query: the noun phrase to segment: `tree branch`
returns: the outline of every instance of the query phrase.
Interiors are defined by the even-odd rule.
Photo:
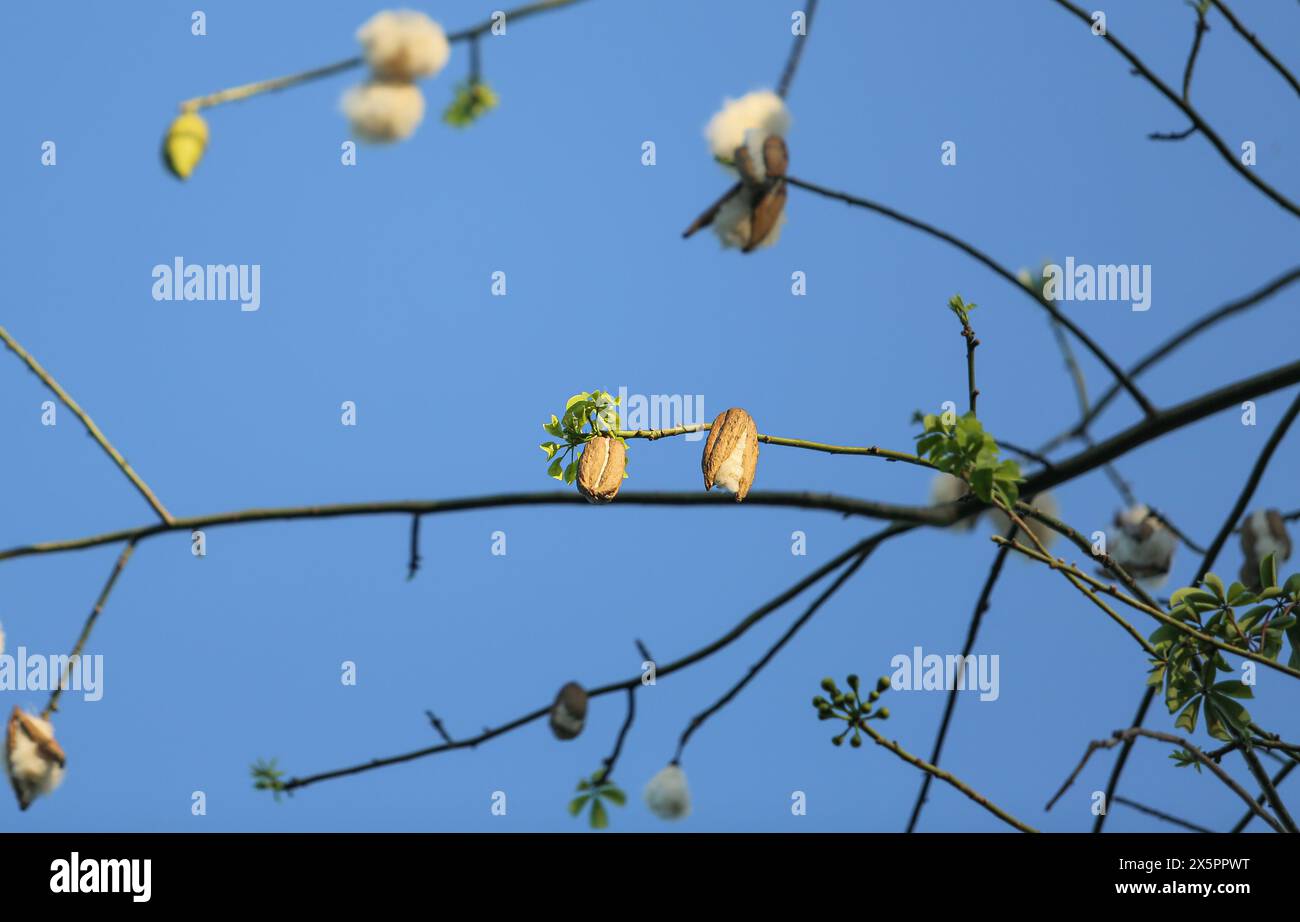
[[[1212,4],[1228,21],[1232,26],[1282,77],[1299,96],[1300,94],[1300,83],[1293,74],[1260,43],[1254,34],[1246,29],[1222,0],[1209,0]]]
[[[789,89],[800,62],[804,47],[810,34],[812,22],[817,6],[818,0],[807,0],[805,11],[804,34],[795,36],[790,53],[778,84],[777,95],[784,100],[787,96]]]
[[[174,520],[155,495],[80,406],[40,364],[37,360],[12,337],[4,327],[0,325],[0,338],[59,399],[82,423],[93,438],[136,488],[164,522],[170,523]]]
[[[1227,163],[1241,176],[1281,207],[1296,217],[1300,217],[1300,208],[1242,164],[1233,152],[1212,128],[1189,103],[1183,100],[1151,71],[1145,64],[1107,29],[1103,38],[1123,56],[1135,70],[1163,95],[1180,109]],[[1055,2],[1091,28],[1092,21],[1088,13],[1068,0],[1055,0]]]

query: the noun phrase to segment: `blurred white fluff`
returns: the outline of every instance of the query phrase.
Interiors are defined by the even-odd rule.
[[[647,785],[644,791],[644,799],[651,812],[661,819],[670,820],[686,817],[690,812],[690,796],[683,770],[677,764],[670,764],[658,772]]]
[[[767,136],[774,134],[784,137],[788,133],[791,118],[783,100],[769,89],[749,93],[737,99],[726,99],[722,108],[712,117],[704,132],[714,156],[729,161],[733,159],[736,148],[748,143],[756,168],[762,168],[762,145]]]
[[[1250,555],[1252,562],[1255,566],[1270,554],[1276,554],[1275,559],[1279,564],[1289,559],[1291,551],[1291,544],[1284,528],[1278,528],[1278,534],[1274,534],[1273,527],[1270,523],[1269,510],[1259,510],[1249,515],[1245,521],[1243,530],[1249,529],[1253,538]],[[1280,517],[1274,512],[1274,516],[1280,523]]]
[[[410,10],[380,11],[361,26],[356,37],[363,47],[366,60],[376,76],[383,80],[408,81],[435,75],[446,66],[450,53],[450,46],[442,27],[423,13]]]
[[[1043,546],[1049,549],[1057,537],[1057,533],[1039,521],[1022,514],[1020,517]],[[1044,492],[1037,495],[1030,505],[1035,509],[1053,518],[1059,518],[1059,507],[1055,498],[1050,492]],[[1005,534],[1011,523],[1008,517],[999,509],[995,508],[990,511],[990,522],[999,534]],[[1033,542],[1018,529],[1013,539],[1033,550],[1037,550]]]
[[[714,485],[722,488],[733,494],[739,492],[741,480],[744,473],[744,454],[749,438],[748,432],[743,432],[732,451],[722,463],[714,476]]]
[[[963,480],[951,474],[944,472],[940,472],[931,480],[930,493],[930,499],[931,505],[943,505],[954,502],[969,494],[969,487]],[[977,523],[979,515],[972,515],[953,524],[951,528],[958,531],[971,531]]]
[[[1177,537],[1153,515],[1145,504],[1138,503],[1115,516],[1115,534],[1109,545],[1110,556],[1132,575],[1150,588],[1156,588],[1166,582],[1177,545]]]
[[[18,797],[20,808],[24,810],[39,796],[51,794],[65,777],[61,751],[53,742],[54,738],[52,724],[30,713],[22,715],[52,746],[42,747],[38,741],[28,734],[16,707],[9,723],[5,769]],[[59,753],[61,757],[57,760],[49,755],[50,748]]]
[[[407,139],[423,120],[425,105],[423,94],[417,86],[407,83],[368,82],[351,88],[342,96],[341,107],[351,124],[353,132],[365,140],[377,142],[393,142]]]

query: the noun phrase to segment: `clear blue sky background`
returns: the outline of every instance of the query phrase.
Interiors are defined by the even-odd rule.
[[[0,37],[8,104],[0,161],[5,324],[79,400],[174,512],[548,489],[539,423],[579,389],[704,395],[707,415],[742,404],[770,434],[908,448],[913,410],[964,399],[963,345],[945,303],[955,291],[978,303],[980,412],[994,434],[1036,445],[1076,417],[1075,400],[1043,315],[1021,294],[961,254],[882,217],[793,190],[780,245],[748,258],[679,232],[726,184],[701,135],[722,98],[775,83],[790,47],[790,2],[593,2],[517,24],[482,50],[501,108],[464,132],[437,119],[468,63],[464,45],[427,91],[430,114],[412,141],[338,162],[348,129],[337,100],[355,74],[211,111],[211,146],[191,182],[181,185],[160,167],[158,143],[179,99],[348,57],[375,3],[213,2],[204,38],[190,35],[190,3],[6,3]],[[213,529],[201,561],[180,533],[143,543],[113,596],[88,649],[107,660],[103,701],[67,697],[56,728],[70,759],[64,787],[23,814],[2,798],[3,827],[24,830],[576,830],[565,808],[577,779],[598,767],[624,718],[623,697],[598,698],[578,741],[558,744],[540,722],[484,746],[312,787],[279,804],[250,788],[248,764],[273,755],[295,776],[430,745],[429,707],[461,736],[543,705],[567,679],[597,685],[637,673],[637,636],[663,661],[698,647],[878,524],[800,510],[615,506],[506,509],[426,519],[423,572],[405,582],[408,519],[393,517]],[[1182,116],[1082,25],[1049,2],[880,4],[827,0],[790,96],[792,173],[890,203],[967,238],[1013,269],[1049,258],[1153,265],[1154,302],[1145,314],[1114,303],[1067,304],[1075,319],[1126,364],[1199,314],[1258,286],[1295,263],[1300,226],[1232,173],[1202,139],[1153,144],[1146,132],[1184,128]],[[653,818],[639,799],[643,783],[669,759],[684,724],[734,682],[803,608],[791,605],[714,658],[644,691],[617,778],[634,797],[612,817],[615,830],[901,830],[921,777],[883,749],[834,749],[809,704],[823,674],[878,676],[899,651],[956,652],[994,550],[983,526],[974,535],[922,532],[886,545],[746,691],[698,732],[684,755],[696,811],[675,827]],[[1099,755],[1052,814],[1041,809],[1092,740],[1129,723],[1146,666],[1138,648],[1053,573],[1013,560],[997,591],[976,651],[1001,656],[1001,699],[962,698],[943,764],[1027,821],[1053,831],[1088,828],[1088,793],[1103,786],[1114,755]],[[0,547],[149,523],[149,509],[66,411],[54,429],[39,425],[45,388],[10,354],[0,355]],[[1204,543],[1212,537],[1290,394],[1261,399],[1256,429],[1227,411],[1133,453],[1120,466],[1141,494]],[[1260,174],[1300,197],[1297,98],[1217,15],[1198,64],[1193,99],[1230,143],[1257,141]],[[67,651],[119,549],[106,547],[0,565],[0,612],[11,650]],[[1142,380],[1163,404],[1296,358],[1295,289],[1196,342]],[[923,503],[929,477],[906,466],[765,447],[757,485]],[[1161,745],[1139,744],[1121,793],[1221,829],[1241,815],[1240,802],[1209,777],[1173,767]],[[1107,4],[1110,28],[1174,86],[1180,82],[1194,17],[1180,0]],[[179,256],[193,263],[260,263],[263,308],[151,300],[151,268]],[[700,490],[699,442],[633,443],[630,489]],[[1233,6],[1283,60],[1300,67],[1300,10],[1294,3],[1239,0]],[[894,692],[887,731],[917,753],[929,753],[944,694]],[[1058,491],[1065,517],[1085,532],[1105,526],[1119,500],[1099,471]],[[953,790],[936,783],[922,829],[993,830],[1005,827]],[[1298,733],[1295,687],[1263,669],[1256,718],[1288,737]],[[1255,506],[1300,507],[1295,433],[1261,486]],[[453,31],[484,19],[489,4],[417,3]],[[1156,829],[1151,820],[1116,805],[1110,830]],[[1122,398],[1100,421],[1101,435],[1138,418]],[[2,705],[43,706],[44,695],[4,691]],[[508,272],[509,296],[491,297],[490,273]],[[1174,579],[1189,579],[1198,561],[1181,549]],[[1083,357],[1094,394],[1107,383],[1103,368]],[[958,166],[940,166],[942,141],[958,142]],[[57,142],[58,166],[40,166],[41,141]],[[339,425],[342,401],[357,402],[359,425]],[[791,556],[791,531],[807,532],[808,556]],[[808,296],[791,297],[792,271],[807,272]],[[357,687],[340,685],[342,661],[358,663]],[[494,790],[508,793],[508,816],[488,812]],[[494,530],[507,532],[508,556],[489,554]],[[808,816],[790,815],[794,790],[807,792]],[[642,141],[657,143],[658,165],[640,165]],[[194,790],[207,792],[207,816],[190,815]],[[1236,572],[1240,551],[1230,545],[1217,569]]]

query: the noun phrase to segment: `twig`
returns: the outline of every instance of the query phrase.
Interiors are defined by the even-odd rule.
[[[426,710],[425,713],[431,725],[443,740],[448,743],[453,742],[452,738],[447,731],[442,721],[430,710]]]
[[[1300,217],[1300,208],[1262,179],[1252,170],[1240,163],[1234,153],[1193,107],[1182,99],[1162,81],[1107,28],[1103,38],[1127,60],[1132,67],[1166,98],[1180,108],[1232,169],[1281,207],[1296,217]],[[1091,28],[1092,22],[1089,13],[1067,0],[1054,0],[1057,4],[1071,13]]]
[[[871,726],[865,719],[857,725],[879,745],[893,752],[905,761],[933,776],[948,783],[1000,819],[1022,832],[1035,834],[1038,830],[1022,822],[996,805],[981,794],[948,772],[919,758],[903,749],[897,742],[888,740]]]
[[[69,656],[60,680],[53,689],[48,702],[41,716],[45,720],[58,709],[58,701],[64,688],[68,685],[72,669],[79,660],[85,645],[122,571],[133,554],[135,547],[135,541],[129,541],[123,549],[87,618],[80,634]]]
[[[1009,547],[1003,546],[997,549],[995,556],[972,613],[960,661],[963,672],[974,645],[983,616],[989,607],[992,591],[1001,573],[1009,552]],[[934,765],[938,765],[943,747],[958,697],[958,681],[949,691],[940,725],[929,761]],[[926,772],[906,829],[909,834],[914,831],[927,798],[930,785],[934,775]],[[1017,529],[1013,526],[1007,529],[1006,537],[1010,538]]]
[[[421,562],[420,547],[420,533],[421,515],[417,513],[412,516],[407,581],[413,580],[420,567]]]
[[[59,399],[82,423],[92,437],[132,483],[163,521],[170,524],[174,520],[148,486],[107,439],[95,423],[81,407],[41,365],[38,361],[13,338],[4,327],[0,325],[0,338]]]
[[[1079,569],[1049,555],[1024,546],[1016,542],[1007,542],[999,536],[991,536],[994,542],[1007,545],[1021,554],[1044,563],[1075,581],[1085,583],[1094,590],[1107,594],[1131,607],[1148,615],[1168,626],[1226,653],[1242,657],[1269,667],[1293,678],[1300,679],[1300,671],[1270,659],[1259,653],[1225,643],[1210,635],[1197,630],[1188,624],[1122,593],[1115,586],[1105,584]],[[1117,614],[1097,598],[1094,591],[1079,585],[1080,591],[1087,595],[1100,605],[1155,658],[1160,658],[1141,635]]]
[[[808,39],[811,29],[812,22],[817,6],[818,0],[807,0],[805,12],[804,29],[804,35],[796,35],[788,58],[778,84],[777,95],[783,99],[787,97],[790,85],[793,79],[802,56],[804,46]]]
[[[1123,804],[1150,816],[1195,832],[1210,833],[1214,831],[1207,828],[1156,809],[1120,796],[1115,796],[1114,803]]]
[[[1298,762],[1292,761],[1285,765],[1272,777],[1271,781],[1275,789],[1287,777],[1296,766]],[[1247,811],[1230,832],[1239,833],[1243,831],[1258,813],[1258,809],[1252,809]],[[1255,800],[1256,807],[1262,808],[1266,795],[1262,792]]]
[[[1184,102],[1190,102],[1190,88],[1194,66],[1201,46],[1204,33],[1209,29],[1205,17],[1205,6],[1200,3],[1192,3],[1196,15],[1195,32],[1189,56],[1185,66],[1182,88],[1182,98]],[[1153,140],[1182,140],[1190,136],[1197,130],[1194,124],[1182,132],[1162,133],[1151,133],[1148,137]]]
[[[289,88],[363,66],[365,62],[364,56],[356,56],[294,74],[249,83],[186,100],[180,104],[181,111],[197,111],[226,103],[243,100],[265,93]],[[534,14],[574,4],[582,0],[542,0],[505,12],[506,23],[520,20]],[[472,27],[447,35],[447,42],[471,41],[474,46],[471,53],[473,59],[478,37],[490,31],[496,21],[490,18]]]
[[[860,553],[864,548],[910,531],[913,526],[896,524],[858,542],[749,614],[725,634],[706,645],[656,670],[656,675],[662,677],[686,668],[707,658],[735,641],[761,620]],[[346,767],[286,781],[283,790],[288,791],[324,781],[357,774],[458,749],[472,748],[549,715],[552,705],[548,704],[494,728],[485,728],[479,735]],[[587,690],[589,699],[625,690],[641,683],[641,676],[639,672],[635,677]]]
[[[1215,762],[1188,740],[1171,734],[1149,730],[1138,725],[1125,730],[1117,730],[1109,739],[1092,741],[1087,748],[1081,761],[1056,794],[1044,808],[1049,811],[1080,774],[1093,752],[1099,749],[1109,749],[1123,742],[1133,740],[1140,736],[1180,746],[1213,773],[1222,782],[1235,793],[1278,832],[1284,831],[1274,818],[1261,808],[1242,787]]]
[[[603,760],[603,773],[602,780],[607,781],[612,780],[612,773],[619,757],[626,737],[635,718],[635,702],[636,686],[630,686],[626,689],[627,699],[627,708],[625,720],[621,727],[612,754]]]
[[[680,762],[685,747],[694,733],[706,720],[733,700],[739,693],[775,656],[812,617],[817,611],[863,564],[876,545],[872,544],[860,551],[857,557],[809,606],[805,611],[745,674],[741,679],[708,708],[693,717],[681,735],[672,761],[675,765]]]
[[[1292,73],[1261,44],[1253,33],[1246,29],[1222,0],[1209,0],[1213,5],[1228,21],[1237,32],[1276,70],[1298,95],[1300,95],[1300,83]]]
[[[876,212],[943,241],[961,250],[1009,282],[1036,302],[1053,317],[1063,324],[1111,373],[1149,417],[1156,414],[1155,408],[1110,356],[1038,291],[1022,284],[1015,274],[972,245],[945,231],[886,206],[863,198],[836,191],[787,175],[786,180],[788,184],[847,204]]]
[[[1131,379],[1136,379],[1184,344],[1223,320],[1259,304],[1300,279],[1300,265],[1289,270],[1253,292],[1218,308],[1201,317],[1161,344],[1128,369],[1127,373]],[[1114,399],[1121,389],[1118,383],[1112,383],[1094,404],[1090,410],[1071,430],[1058,436],[1049,443],[1044,450],[1050,450],[1058,446],[1070,437],[1078,437]]]
[[[801,439],[776,436],[759,433],[756,438],[760,443],[797,448],[832,454],[846,454],[878,457],[888,460],[934,469],[931,462],[912,454],[881,448],[877,446],[845,446],[822,443]],[[712,423],[701,423],[651,430],[613,430],[612,435],[628,439],[644,439],[652,441],[665,438],[712,430]]]
[[[1192,584],[1197,585],[1203,580],[1213,565],[1219,553],[1241,518],[1254,494],[1263,475],[1273,455],[1293,421],[1300,412],[1300,392],[1277,424],[1261,452],[1233,507],[1205,555]]]

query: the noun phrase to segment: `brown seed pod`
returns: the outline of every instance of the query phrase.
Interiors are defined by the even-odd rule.
[[[622,441],[608,436],[597,436],[589,441],[584,448],[579,460],[577,472],[577,485],[581,494],[591,503],[602,504],[612,501],[617,494],[622,482],[626,465],[626,446]]]
[[[561,687],[550,712],[550,727],[556,739],[567,740],[577,737],[583,729],[588,703],[588,695],[578,683],[570,682]]]
[[[1240,542],[1245,559],[1239,575],[1242,583],[1250,588],[1259,588],[1259,564],[1270,553],[1274,553],[1276,562],[1280,563],[1289,559],[1292,551],[1292,543],[1281,514],[1276,508],[1254,512],[1246,517],[1240,529]]]
[[[5,767],[21,809],[25,811],[37,796],[48,792],[59,784],[66,761],[65,753],[47,729],[48,724],[24,712],[15,705],[7,725],[5,744]],[[31,748],[21,758],[18,751],[19,747],[34,747],[34,754]]]
[[[737,502],[743,501],[752,486],[759,451],[758,432],[753,418],[742,408],[730,408],[717,416],[712,425],[702,456],[702,468],[706,491],[716,485],[735,493]]]
[[[749,253],[762,244],[779,222],[787,197],[786,181],[778,178],[771,187],[761,193],[753,205],[748,243],[741,250],[745,253]]]
[[[778,135],[770,135],[764,140],[763,153],[766,175],[768,179],[785,176],[788,166],[788,148],[782,137]]]

